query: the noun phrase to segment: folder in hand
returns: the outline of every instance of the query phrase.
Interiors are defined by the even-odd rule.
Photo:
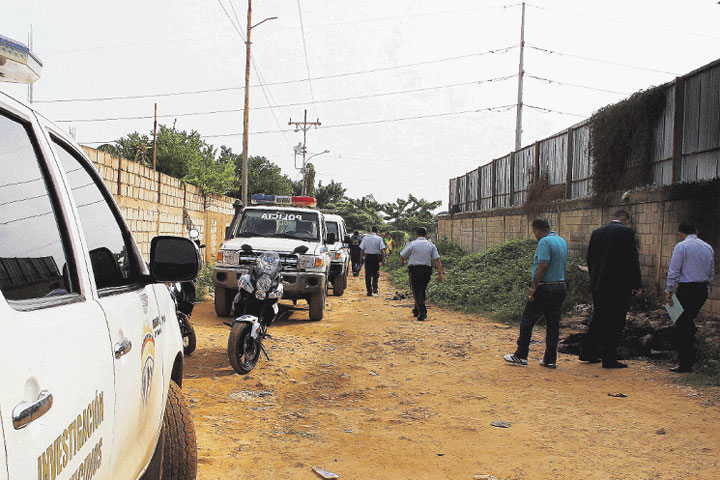
[[[684,311],[684,309],[680,303],[676,295],[674,293],[671,298],[673,303],[672,306],[667,302],[664,306],[668,313],[674,325],[677,321],[677,320]]]

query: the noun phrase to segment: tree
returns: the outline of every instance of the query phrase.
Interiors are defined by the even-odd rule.
[[[213,155],[202,155],[190,157],[188,167],[189,173],[182,179],[200,188],[204,193],[223,194],[229,193],[233,187],[237,185],[238,181],[235,175],[235,165],[227,159],[221,158],[215,159]]]
[[[435,216],[434,212],[442,203],[442,201],[428,201],[424,199],[419,199],[410,193],[407,199],[398,199],[393,203],[387,203],[381,206],[384,214],[384,219],[390,222],[395,229],[412,233],[420,226],[429,227],[435,223]]]
[[[315,195],[317,202],[318,208],[325,208],[329,205],[339,203],[344,197],[346,190],[341,183],[331,180],[329,184],[323,186],[322,181],[320,181],[316,190]]]
[[[248,174],[248,196],[259,193],[281,195],[291,195],[293,192],[293,183],[289,177],[283,174],[280,167],[263,156],[252,156],[248,158],[249,171]],[[230,147],[221,146],[220,150],[219,159],[225,159],[233,164],[236,177],[238,180],[237,188],[231,192],[232,196],[241,197],[241,181],[243,173],[242,155],[234,153]]]
[[[384,222],[380,214],[381,206],[370,194],[359,199],[344,198],[339,202],[327,205],[327,209],[333,211],[344,218],[348,230],[368,231],[374,224],[380,228],[384,227]]]

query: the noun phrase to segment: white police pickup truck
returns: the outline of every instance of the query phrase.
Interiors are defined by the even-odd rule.
[[[0,92],[0,364],[3,370],[0,391],[0,480],[124,480],[195,479],[197,462],[194,429],[180,391],[183,371],[183,346],[173,303],[165,283],[195,278],[200,264],[199,250],[191,240],[161,236],[153,239],[150,264],[146,264],[110,192],[80,148],[57,127],[27,105]],[[0,37],[0,76],[11,79],[17,71],[30,54],[24,46]]]
[[[309,303],[309,319],[317,321],[323,318],[329,279],[331,260],[328,246],[335,243],[335,234],[328,233],[324,215],[314,207],[314,198],[265,195],[253,195],[251,199],[254,205],[237,211],[218,254],[213,278],[215,289],[215,311],[220,316],[229,316],[232,311],[232,302],[238,290],[238,279],[255,264],[256,258],[264,252],[277,252],[281,260],[284,291],[283,298],[295,301],[303,299]]]
[[[348,275],[350,270],[349,239],[343,217],[333,214],[325,214],[326,223],[329,233],[335,233],[335,243],[328,245],[331,257],[330,280],[333,287],[333,296],[342,296],[348,284]]]

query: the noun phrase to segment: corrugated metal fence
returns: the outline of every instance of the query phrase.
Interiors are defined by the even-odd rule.
[[[526,201],[528,188],[533,176],[547,174],[550,185],[565,185],[566,198],[572,199],[592,196],[592,159],[589,152],[590,134],[589,121],[585,121],[553,136],[497,159],[462,176],[449,180],[449,211],[466,212],[522,205]],[[658,185],[706,180],[720,177],[720,60],[683,76],[664,86],[666,93],[666,107],[655,128],[655,149],[652,160],[652,183]]]

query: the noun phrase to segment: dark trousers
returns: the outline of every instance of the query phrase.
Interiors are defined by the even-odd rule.
[[[675,346],[678,352],[678,362],[680,367],[684,369],[691,369],[696,361],[695,350],[695,335],[697,330],[695,319],[708,297],[707,283],[679,283],[676,293],[677,298],[684,310],[678,319],[675,325]]]
[[[625,324],[631,292],[624,290],[600,290],[593,292],[593,316],[587,332],[583,340],[581,357],[590,359],[597,357],[600,352],[604,364],[609,365],[617,362],[617,350]]]
[[[566,295],[566,288],[564,284],[539,285],[534,295],[534,301],[527,301],[521,320],[519,337],[517,341],[517,348],[515,355],[520,358],[527,359],[534,325],[541,316],[545,316],[546,324],[546,347],[544,355],[545,364],[556,363],[557,359],[557,348],[559,337],[559,325],[562,305]]]
[[[361,269],[362,269],[363,263],[362,256],[360,255],[356,255],[358,256],[353,255],[352,257],[351,255],[352,268],[353,274],[358,275]]]
[[[409,269],[410,284],[415,301],[415,307],[420,316],[427,316],[427,308],[425,303],[426,299],[426,290],[431,278],[432,272],[432,266],[416,265],[411,265]]]
[[[380,265],[382,257],[383,256],[371,254],[365,256],[365,277],[366,289],[369,294],[378,292],[378,285],[380,269]]]

